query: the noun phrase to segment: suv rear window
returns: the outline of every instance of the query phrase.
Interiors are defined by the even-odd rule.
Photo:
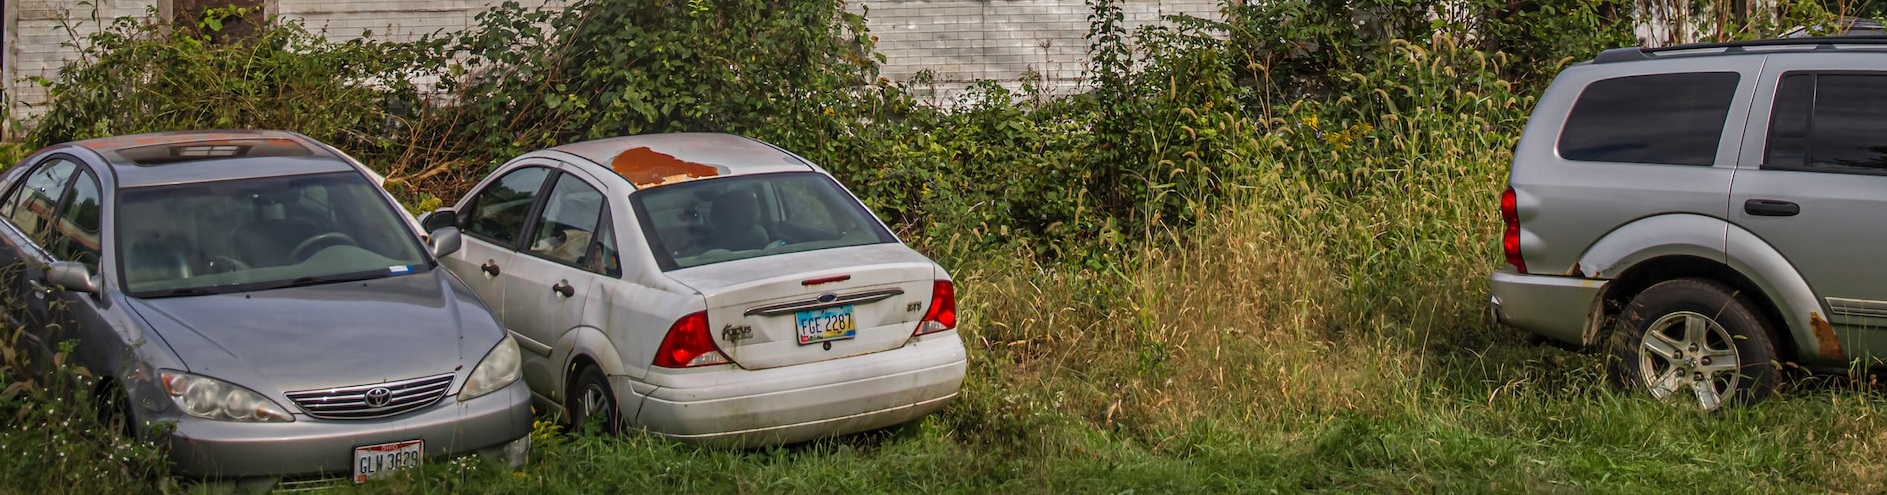
[[[1887,174],[1887,135],[1883,135],[1878,124],[1882,115],[1887,115],[1887,75],[1842,73],[1791,73],[1784,76],[1777,92],[1763,168],[1772,169]]]
[[[834,181],[820,173],[780,173],[701,180],[661,186],[635,192],[630,197],[658,263],[664,271],[735,260],[806,251],[871,244],[897,242],[887,229]]]
[[[1573,107],[1558,141],[1558,150],[1564,159],[1582,161],[1693,165],[1713,165],[1726,118],[1740,75],[1734,72],[1701,72],[1632,76],[1596,81],[1586,88]]]

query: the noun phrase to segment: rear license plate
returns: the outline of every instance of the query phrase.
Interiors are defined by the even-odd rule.
[[[834,340],[848,339],[856,336],[856,328],[854,316],[854,309],[852,304],[834,307],[801,311],[796,313],[796,324],[798,343],[802,345]]]
[[[400,442],[356,447],[353,452],[354,463],[353,478],[355,483],[363,483],[372,478],[381,477],[398,470],[418,467],[422,463],[423,447],[423,440],[411,440]]]

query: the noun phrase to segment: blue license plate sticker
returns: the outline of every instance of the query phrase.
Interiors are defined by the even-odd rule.
[[[806,310],[795,313],[796,332],[799,344],[803,345],[835,340],[849,339],[857,336],[853,305],[844,305],[834,307]]]

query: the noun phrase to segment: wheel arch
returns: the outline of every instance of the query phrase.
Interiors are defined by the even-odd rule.
[[[1594,276],[1615,272],[1594,303],[1588,322],[1588,336],[1598,337],[1621,312],[1630,299],[1655,283],[1676,278],[1695,277],[1719,281],[1749,295],[1757,311],[1770,325],[1773,338],[1783,359],[1795,362],[1823,365],[1844,363],[1849,358],[1825,316],[1825,310],[1807,283],[1780,252],[1750,232],[1724,222],[1725,238],[1720,258],[1695,250],[1660,249],[1642,251],[1613,264],[1595,264]],[[1648,255],[1645,251],[1664,251]]]
[[[584,326],[575,328],[565,333],[557,347],[564,355],[557,361],[563,364],[558,368],[560,375],[554,382],[556,387],[554,399],[560,403],[566,396],[576,372],[583,366],[593,365],[601,369],[606,376],[617,376],[625,374],[622,360],[616,348],[607,336],[600,329]]]

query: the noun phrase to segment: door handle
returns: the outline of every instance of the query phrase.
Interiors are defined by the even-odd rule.
[[[1755,216],[1774,216],[1779,217],[1794,216],[1800,213],[1800,206],[1796,203],[1782,200],[1760,199],[1751,199],[1746,201],[1744,209],[1746,213]]]
[[[568,284],[567,280],[560,280],[559,282],[551,287],[552,292],[560,295],[565,298],[573,297],[574,293],[574,287]]]
[[[501,272],[499,267],[494,260],[488,260],[480,266],[481,270],[489,277],[493,277],[498,276]]]

